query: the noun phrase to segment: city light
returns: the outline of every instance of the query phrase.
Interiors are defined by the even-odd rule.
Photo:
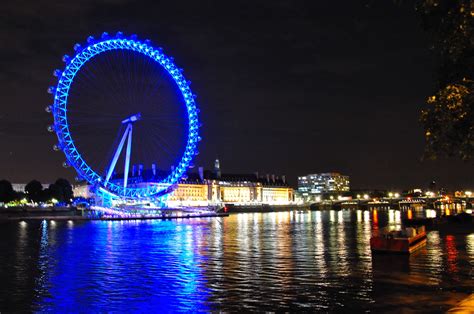
[[[368,194],[364,194],[363,197],[365,200],[369,199],[369,195]]]

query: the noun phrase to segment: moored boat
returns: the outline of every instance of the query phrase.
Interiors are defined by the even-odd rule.
[[[402,230],[395,231],[395,230],[390,231],[386,229],[381,230],[378,234],[371,237],[370,244],[372,252],[404,253],[409,254],[426,245],[426,233],[424,225],[419,227],[407,227]]]

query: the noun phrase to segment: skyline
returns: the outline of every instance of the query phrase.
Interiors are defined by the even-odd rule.
[[[36,179],[46,182],[59,177],[74,178],[75,170],[62,168],[63,154],[51,151],[56,139],[45,130],[51,119],[43,109],[51,100],[45,89],[53,82],[52,71],[62,66],[61,56],[72,53],[75,42],[84,42],[88,35],[99,35],[104,31],[142,34],[174,56],[193,84],[204,125],[202,142],[196,164],[210,168],[216,157],[220,158],[224,172],[256,172],[285,174],[291,184],[295,186],[297,176],[315,172],[337,171],[350,176],[354,188],[398,188],[428,184],[433,178],[440,186],[472,188],[473,165],[456,159],[420,162],[424,142],[422,128],[417,119],[425,99],[433,90],[436,66],[429,48],[429,37],[422,30],[411,6],[390,3],[362,5],[352,3],[340,10],[340,20],[324,13],[336,9],[336,5],[305,2],[291,6],[284,1],[268,4],[242,1],[245,5],[231,8],[210,1],[181,8],[169,3],[157,5],[151,2],[145,5],[161,10],[146,10],[127,1],[106,1],[99,5],[91,3],[48,7],[50,3],[7,4],[2,19],[2,37],[11,44],[1,49],[0,68],[0,101],[4,109],[0,117],[0,137],[3,148],[0,154],[0,177],[16,182]],[[44,7],[45,14],[38,18],[36,9]],[[72,16],[77,16],[77,24],[69,23]],[[38,27],[31,30],[26,26],[37,23]]]

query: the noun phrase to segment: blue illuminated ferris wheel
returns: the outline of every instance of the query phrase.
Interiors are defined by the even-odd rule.
[[[121,198],[132,199],[161,196],[172,191],[177,182],[184,176],[197,152],[197,145],[200,140],[199,132],[198,111],[190,85],[171,57],[166,56],[161,49],[153,46],[149,40],[141,41],[134,35],[127,38],[120,31],[113,37],[104,32],[99,40],[89,36],[85,45],[76,44],[74,57],[64,56],[65,70],[55,70],[54,75],[58,78],[57,85],[49,88],[48,92],[54,95],[54,103],[45,109],[54,116],[54,124],[48,127],[49,131],[57,133],[58,142],[53,149],[63,151],[66,157],[65,166],[73,166],[80,177],[99,190]]]

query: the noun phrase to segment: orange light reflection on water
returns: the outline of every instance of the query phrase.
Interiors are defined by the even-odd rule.
[[[446,245],[447,258],[448,266],[449,271],[453,273],[457,273],[458,270],[457,265],[457,261],[458,251],[456,247],[456,245],[455,236],[451,235],[447,235],[445,239]]]
[[[373,221],[374,227],[378,225],[378,214],[376,209],[374,209],[373,212]]]

